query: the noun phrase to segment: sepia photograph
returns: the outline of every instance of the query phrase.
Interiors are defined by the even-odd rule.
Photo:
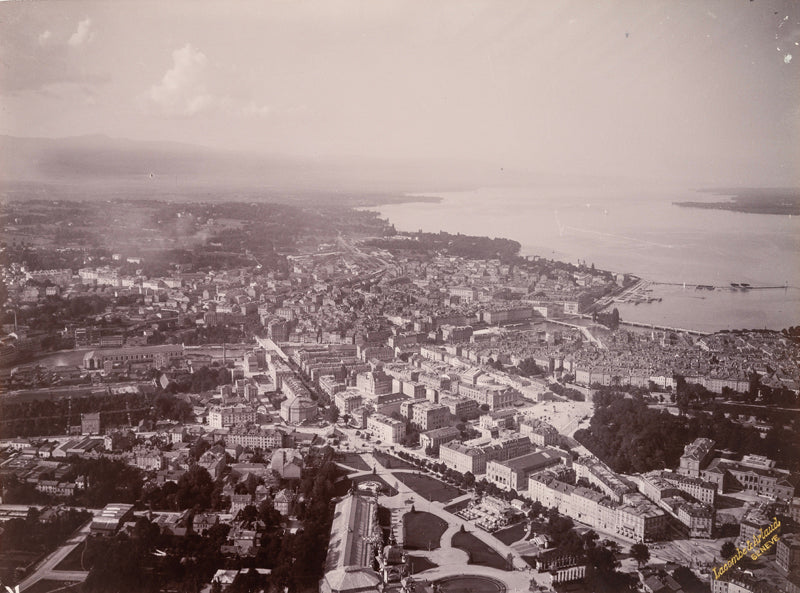
[[[0,4],[0,593],[800,593],[800,2],[793,0],[18,0]]]

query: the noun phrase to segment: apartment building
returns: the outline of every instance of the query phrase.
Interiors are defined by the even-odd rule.
[[[448,407],[440,404],[425,401],[413,405],[411,409],[411,424],[421,431],[428,431],[444,427],[450,422],[450,413]]]
[[[457,428],[450,426],[444,427],[428,431],[420,434],[420,443],[422,450],[427,452],[429,450],[434,454],[439,454],[441,445],[455,440],[460,436],[460,432]]]
[[[490,410],[495,410],[512,407],[518,398],[519,394],[516,390],[506,385],[490,384],[468,385],[470,384],[458,383],[458,395],[460,395],[475,400],[479,406],[484,404],[488,406]]]
[[[240,424],[255,423],[257,419],[256,411],[251,407],[245,404],[234,404],[232,405],[213,406],[210,410],[208,416],[208,423],[210,427],[219,429]]]
[[[404,422],[381,414],[373,414],[367,418],[367,429],[373,434],[376,439],[386,443],[396,444],[402,442],[406,434]]]
[[[256,425],[251,425],[239,424],[232,427],[225,439],[226,446],[230,447],[241,446],[245,448],[254,449],[270,450],[283,446],[284,438],[283,433],[274,429],[260,427]]]

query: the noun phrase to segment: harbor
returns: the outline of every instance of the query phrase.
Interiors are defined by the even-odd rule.
[[[664,299],[658,294],[657,287],[679,287],[685,291],[708,292],[720,291],[737,292],[756,290],[774,290],[778,289],[789,290],[788,282],[782,286],[770,285],[755,286],[749,283],[741,282],[732,282],[727,285],[698,284],[659,282],[645,280],[639,280],[638,282],[610,300],[604,305],[607,306],[613,303],[638,305],[660,302]]]

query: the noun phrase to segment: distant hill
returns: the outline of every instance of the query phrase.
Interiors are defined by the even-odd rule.
[[[80,191],[90,197],[99,189],[105,195],[112,193],[163,195],[175,193],[196,195],[205,191],[220,190],[310,192],[371,192],[390,193],[456,190],[488,185],[523,182],[525,176],[468,162],[420,161],[393,161],[376,159],[332,158],[305,159],[285,156],[264,156],[169,142],[143,142],[94,135],[53,139],[0,136],[0,188],[7,197],[29,192],[50,194],[57,189]]]

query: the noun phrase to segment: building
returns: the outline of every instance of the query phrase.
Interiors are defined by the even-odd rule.
[[[479,406],[484,404],[488,406],[490,410],[495,410],[512,407],[518,398],[519,394],[516,390],[506,385],[490,384],[471,385],[462,383],[458,383],[458,394],[465,397],[475,400]]]
[[[354,410],[362,406],[364,401],[362,394],[357,390],[349,389],[337,392],[334,396],[333,401],[341,415],[349,414]]]
[[[451,442],[441,445],[439,453],[440,460],[448,467],[462,473],[470,472],[474,475],[485,474],[487,461],[498,460],[502,461],[530,453],[533,447],[528,437],[514,434],[491,441],[463,443]]]
[[[718,492],[723,493],[733,489],[740,489],[755,494],[789,502],[794,496],[795,487],[789,472],[774,467],[774,462],[763,457],[751,455],[743,458],[740,463],[719,458],[713,460],[701,473],[701,478],[716,484]]]
[[[486,453],[481,449],[477,447],[458,442],[450,442],[440,445],[439,456],[440,460],[449,468],[464,474],[469,472],[476,476],[485,473],[486,469]]]
[[[291,515],[294,509],[295,494],[293,491],[286,489],[281,489],[275,496],[273,502],[273,508],[283,516],[287,516]]]
[[[165,468],[165,464],[164,457],[160,450],[152,448],[142,447],[138,447],[133,450],[133,465],[145,471],[157,471]]]
[[[539,502],[548,507],[556,507],[559,512],[592,527],[612,532],[631,541],[657,541],[665,535],[667,524],[667,515],[662,509],[638,492],[625,493],[622,501],[603,493],[562,481],[557,473],[551,470],[546,470],[529,476],[528,485],[528,493],[531,499]]]
[[[605,494],[618,502],[622,502],[623,498],[626,494],[636,490],[632,484],[615,473],[606,465],[594,457],[588,456],[583,456],[573,462],[573,466],[576,472],[576,478],[585,478],[592,484],[600,488]]]
[[[98,412],[90,413],[81,414],[81,434],[87,435],[88,434],[101,434],[101,420],[99,411]]]
[[[665,512],[639,492],[633,492],[625,495],[624,503],[617,510],[617,518],[616,533],[621,536],[634,541],[642,541],[647,542],[660,540],[666,532],[667,522]]]
[[[251,407],[245,404],[234,404],[232,405],[213,406],[210,410],[208,416],[208,422],[210,427],[219,429],[240,424],[256,423],[257,417],[256,411]]]
[[[717,487],[715,483],[697,478],[693,478],[671,471],[663,471],[658,474],[660,478],[667,481],[671,485],[681,491],[689,495],[698,501],[713,506],[715,505]]]
[[[519,432],[529,437],[533,444],[539,447],[557,445],[559,441],[559,434],[556,428],[544,421],[533,418],[527,418],[519,424]]]
[[[452,297],[457,297],[461,303],[471,303],[477,299],[477,291],[473,288],[466,286],[457,286],[448,288],[449,295]]]
[[[382,536],[377,516],[377,504],[373,499],[351,494],[342,499],[335,508],[325,566],[325,574],[319,585],[319,593],[347,593],[376,592],[383,583],[379,574],[371,568],[373,560],[382,543]]]
[[[272,471],[276,472],[284,479],[300,479],[304,465],[304,461],[302,456],[298,450],[290,448],[280,448],[273,452],[270,467]]]
[[[486,463],[486,479],[500,487],[507,490],[513,489],[518,491],[527,489],[529,476],[548,467],[561,464],[570,465],[569,455],[562,451],[550,448],[502,461],[493,460]]]
[[[411,410],[411,424],[421,431],[427,431],[441,428],[447,425],[450,419],[450,412],[448,407],[441,404],[437,404],[432,402],[425,401],[420,403],[416,403]]]
[[[293,375],[282,378],[281,390],[288,398],[297,397],[301,397],[310,398],[311,396],[310,392],[298,378]]]
[[[373,434],[376,439],[385,443],[396,444],[401,443],[405,437],[406,433],[406,428],[405,423],[400,420],[389,417],[382,414],[373,414],[367,418],[367,429]]]
[[[776,563],[780,569],[787,573],[796,569],[800,564],[800,536],[793,534],[789,534],[781,537],[778,541],[776,549]]]
[[[174,361],[183,359],[184,355],[183,345],[158,345],[156,346],[143,346],[113,349],[94,350],[86,353],[83,359],[83,367],[88,370],[99,370],[104,369],[107,362],[113,365],[140,364],[155,368],[163,368],[168,366]]]
[[[684,453],[681,457],[678,472],[683,475],[696,478],[700,477],[700,471],[707,466],[713,455],[715,443],[712,439],[704,438],[699,438],[684,447]]]
[[[481,415],[479,419],[479,426],[483,429],[492,429],[496,428],[503,429],[515,429],[515,423],[516,411],[513,409],[503,409]]]
[[[359,373],[356,377],[356,388],[363,393],[369,396],[382,395],[387,394],[392,392],[392,377],[381,370],[377,370],[363,373]]]
[[[220,477],[227,466],[226,452],[219,446],[215,446],[203,454],[198,461],[198,465],[205,468],[208,472],[212,479],[216,480]]]
[[[284,434],[277,430],[269,428],[263,428],[257,425],[247,424],[237,424],[231,428],[225,439],[226,446],[231,447],[240,446],[250,449],[255,449],[270,450],[282,447],[284,443]]]
[[[465,397],[445,396],[439,399],[440,404],[447,406],[452,417],[457,419],[462,422],[468,420],[476,418],[480,415],[479,405],[477,401]]]
[[[759,539],[762,532],[767,531],[772,524],[774,516],[769,505],[765,503],[761,503],[746,510],[740,522],[740,528],[737,543],[746,542],[754,538]]]
[[[451,426],[447,426],[442,428],[431,430],[420,434],[420,444],[423,451],[438,455],[441,445],[456,440],[460,435],[460,431],[456,428]]]
[[[231,503],[230,512],[233,517],[237,517],[238,513],[248,506],[254,506],[254,500],[252,494],[246,493],[248,494],[232,494],[230,497]]]
[[[280,414],[282,419],[289,424],[299,424],[313,420],[318,416],[318,407],[316,403],[308,397],[301,396],[291,397],[291,396],[281,403],[281,409]]]
[[[92,521],[90,529],[93,534],[112,534],[116,532],[123,523],[133,518],[133,504],[109,503],[103,509],[100,513],[95,515]]]

